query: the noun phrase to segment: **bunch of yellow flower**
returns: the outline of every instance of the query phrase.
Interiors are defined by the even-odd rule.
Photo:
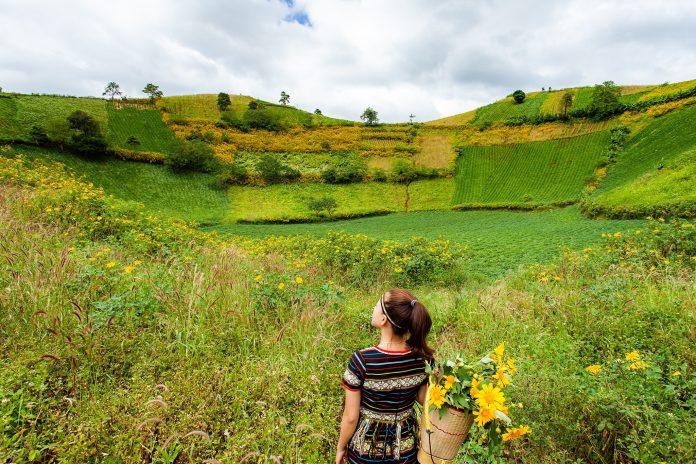
[[[492,352],[475,363],[466,363],[461,357],[436,363],[435,367],[426,369],[430,374],[430,384],[427,395],[428,404],[441,411],[446,407],[470,412],[474,417],[476,426],[484,428],[490,434],[508,441],[530,433],[531,429],[525,425],[513,429],[504,389],[511,384],[511,377],[517,370],[514,359],[505,356],[505,343],[500,343]]]

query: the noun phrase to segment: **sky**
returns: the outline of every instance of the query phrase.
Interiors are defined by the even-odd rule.
[[[0,0],[0,86],[5,91],[100,96],[107,82],[116,81],[128,96],[142,97],[145,83],[157,83],[165,95],[229,92],[277,102],[281,91],[289,92],[291,105],[310,111],[319,108],[326,115],[357,120],[365,107],[373,106],[382,122],[404,122],[412,112],[418,122],[460,113],[505,97],[517,88],[527,91],[597,84],[609,79],[623,85],[660,83],[696,79],[696,0],[564,1],[485,0],[475,1],[397,0],[228,0],[220,1],[134,0],[107,1],[95,0]]]

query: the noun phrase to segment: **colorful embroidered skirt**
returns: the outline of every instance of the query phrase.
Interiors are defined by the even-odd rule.
[[[396,420],[386,418],[393,415],[381,415],[361,408],[360,418],[355,432],[347,447],[346,459],[349,464],[371,464],[381,463],[418,464],[417,458],[419,434],[418,424],[412,410],[403,412]]]

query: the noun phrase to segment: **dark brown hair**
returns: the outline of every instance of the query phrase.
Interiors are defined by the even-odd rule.
[[[427,345],[426,339],[431,327],[432,323],[430,316],[425,306],[413,296],[410,291],[400,288],[391,288],[384,294],[384,306],[390,317],[400,328],[392,324],[392,328],[395,334],[399,335],[403,335],[408,332],[410,335],[406,342],[410,349],[424,358],[429,361],[433,359],[434,350]],[[415,299],[417,300],[414,304],[410,303]]]

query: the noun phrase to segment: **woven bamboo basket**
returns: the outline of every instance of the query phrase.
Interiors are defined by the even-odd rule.
[[[473,423],[474,417],[472,413],[449,406],[440,420],[439,413],[428,414],[428,402],[426,398],[425,406],[421,415],[420,426],[420,441],[417,459],[420,464],[451,464],[465,440]]]

